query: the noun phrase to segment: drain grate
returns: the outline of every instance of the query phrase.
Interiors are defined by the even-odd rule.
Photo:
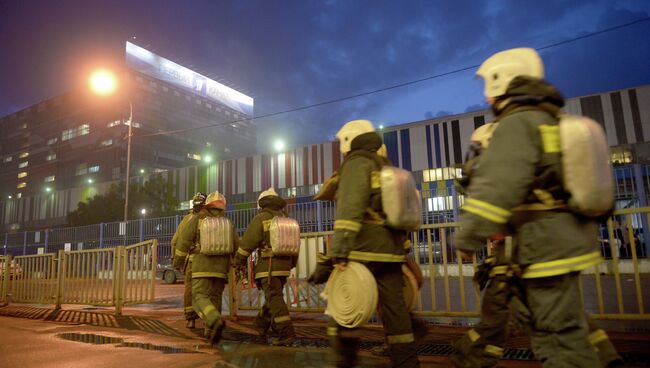
[[[513,360],[519,360],[532,361],[536,360],[533,353],[531,349],[524,349],[506,348],[502,357],[502,359]]]
[[[620,354],[622,357],[626,364],[633,365],[650,366],[650,354],[625,352]]]
[[[424,356],[447,356],[453,353],[454,349],[451,345],[445,344],[424,344],[418,346],[417,354]]]

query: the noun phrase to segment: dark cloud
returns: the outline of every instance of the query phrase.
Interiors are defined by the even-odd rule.
[[[594,0],[527,2],[512,0],[495,2],[457,1],[289,1],[280,3],[261,1],[218,2],[205,0],[188,3],[145,0],[136,2],[87,0],[83,2],[58,1],[0,2],[0,42],[3,46],[3,56],[0,60],[0,85],[12,87],[0,90],[0,116],[71,88],[83,78],[84,71],[99,60],[119,61],[123,56],[123,41],[136,34],[139,43],[164,56],[203,72],[255,98],[257,116],[365,92],[478,64],[493,52],[511,47],[528,46],[538,47],[649,15],[649,3]],[[284,137],[291,145],[318,142],[331,138],[341,124],[351,119],[369,118],[386,125],[421,119],[429,111],[457,113],[484,107],[480,81],[473,80],[473,70],[405,87],[307,110],[258,120],[261,150],[271,147],[266,137]],[[650,46],[647,41],[650,22],[543,51],[548,77],[570,96],[641,84],[650,83]]]

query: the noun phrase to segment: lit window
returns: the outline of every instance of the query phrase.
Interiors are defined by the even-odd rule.
[[[109,139],[105,140],[101,142],[101,146],[109,146],[113,144],[113,140],[112,139]]]
[[[57,143],[58,139],[58,137],[53,137],[55,138],[48,139],[47,144],[47,145],[51,145]]]
[[[17,197],[18,199],[22,198],[22,193],[17,193]]]
[[[19,174],[18,172],[17,178],[23,178],[27,176],[27,172],[20,172]]]
[[[8,157],[4,157],[3,160],[4,163],[7,163],[12,161],[12,156],[6,156]]]
[[[85,163],[77,165],[76,171],[76,175],[78,176],[87,174],[88,170],[87,169],[87,165],[88,164]]]
[[[99,172],[100,168],[100,166],[98,165],[94,165],[96,166],[93,166],[89,168],[88,169],[88,173],[94,173]]]
[[[55,176],[53,175],[45,177],[44,182],[53,182],[55,180]]]
[[[121,120],[116,120],[111,122],[106,126],[111,127],[112,127],[120,125],[122,123]]]
[[[24,161],[26,162],[21,162],[18,166],[18,168],[23,168],[27,167],[29,163],[27,162],[29,161]]]
[[[20,158],[24,158],[29,156],[29,153],[28,152],[24,152],[20,154],[19,157]]]
[[[141,124],[140,126],[140,123],[136,122],[132,122],[133,127],[136,128],[140,128]],[[127,122],[123,123],[128,126],[130,124],[127,120]]]
[[[67,129],[62,132],[62,141],[66,141],[75,137],[89,134],[89,125],[87,124],[83,124],[75,128]]]
[[[188,158],[193,159],[199,161],[202,159],[201,155],[188,153],[187,156]]]
[[[57,155],[55,154],[48,154],[50,155],[46,156],[46,161],[51,161],[56,159],[57,157]]]
[[[22,182],[17,185],[17,189],[21,189],[26,187],[27,185],[27,183],[26,182]]]

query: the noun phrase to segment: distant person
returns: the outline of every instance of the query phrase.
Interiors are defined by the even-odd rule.
[[[192,275],[191,266],[194,255],[198,251],[196,248],[192,249],[191,248],[189,253],[185,253],[177,249],[176,244],[177,246],[178,237],[191,218],[191,214],[196,214],[202,209],[206,199],[206,195],[201,192],[197,192],[191,201],[192,207],[187,215],[185,215],[179,224],[178,227],[171,240],[172,258],[177,255],[186,257],[186,263],[177,269],[184,273],[184,313],[187,328],[195,328],[195,320],[199,318],[192,306]]]
[[[203,321],[205,325],[204,335],[213,346],[219,342],[225,324],[221,316],[223,291],[228,280],[231,259],[236,251],[239,240],[234,225],[225,216],[226,200],[223,195],[216,191],[207,196],[204,207],[198,213],[192,214],[186,225],[179,234],[177,246],[177,254],[174,259],[174,267],[181,267],[186,261],[184,254],[189,254],[193,248],[195,253],[192,263],[192,303],[195,311]]]
[[[265,301],[255,320],[256,328],[261,337],[266,337],[270,330],[274,333],[269,342],[273,346],[291,346],[295,339],[295,332],[288,309],[283,296],[283,290],[289,276],[297,261],[297,252],[293,255],[277,255],[272,247],[271,227],[275,218],[286,218],[287,214],[285,211],[286,201],[271,187],[259,195],[257,203],[259,211],[248,226],[237,251],[236,260],[237,268],[245,270],[248,258],[253,252],[257,252],[257,261],[254,269],[256,286],[264,292]]]

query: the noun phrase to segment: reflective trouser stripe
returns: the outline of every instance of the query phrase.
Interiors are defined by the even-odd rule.
[[[551,261],[532,264],[526,268],[522,276],[524,278],[537,278],[555,276],[583,270],[596,265],[602,262],[600,251],[595,251],[584,255]]]
[[[330,336],[337,336],[338,334],[338,328],[336,327],[327,327],[327,335]]]
[[[387,336],[387,340],[388,344],[398,344],[409,343],[414,342],[414,336],[411,332],[407,334],[397,335],[389,335]]]
[[[508,270],[508,266],[503,265],[501,266],[495,266],[490,270],[489,275],[491,277],[493,277],[497,275],[504,275],[506,274]]]
[[[238,248],[237,253],[245,257],[251,256],[250,255],[251,253],[250,252],[245,250],[241,248]]]
[[[490,344],[486,345],[484,350],[485,352],[486,353],[495,357],[500,358],[503,354],[504,349],[500,347],[493,345],[488,345]]]
[[[357,260],[375,262],[405,262],[407,258],[403,255],[392,254],[382,253],[366,252],[360,251],[351,251],[347,257],[352,260]]]
[[[476,342],[480,337],[480,335],[473,329],[469,329],[467,333],[469,338],[471,342]]]
[[[287,322],[291,321],[291,319],[289,315],[285,315],[287,316],[281,316],[274,318],[274,322],[276,323],[280,323]]]
[[[193,312],[194,310],[193,306],[188,306],[184,308],[184,311],[187,312]]]
[[[601,342],[608,340],[608,336],[604,330],[600,329],[598,329],[589,335],[588,338],[590,342],[592,345],[596,345],[600,343]]]
[[[290,275],[290,271],[272,271],[271,274],[271,276],[285,277]],[[256,273],[255,278],[256,279],[267,277],[269,276],[269,273],[267,272],[258,272],[260,273]]]
[[[178,249],[175,250],[175,255],[180,256],[186,256],[189,254],[186,252],[184,252]]]
[[[192,278],[204,278],[208,277],[225,278],[227,277],[225,273],[215,272],[193,272],[192,274]]]

